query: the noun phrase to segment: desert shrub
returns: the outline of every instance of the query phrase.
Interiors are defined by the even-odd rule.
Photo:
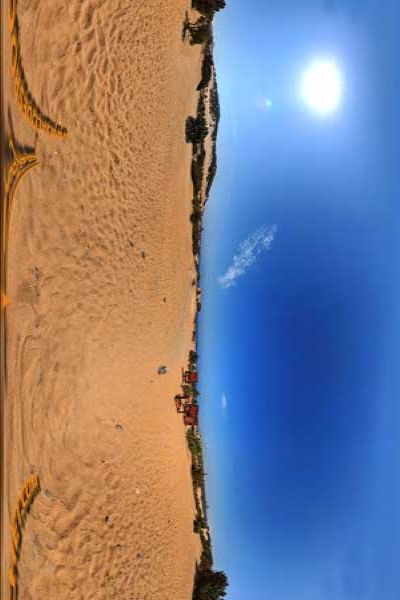
[[[217,167],[217,159],[216,148],[215,143],[212,148],[212,155],[207,176],[205,195],[206,198],[208,198],[216,173]]]
[[[201,80],[197,86],[197,90],[200,91],[206,88],[210,82],[214,66],[212,51],[212,34],[211,37],[205,45],[203,52],[203,57],[201,71]]]
[[[205,119],[206,110],[205,99],[205,92],[206,91],[202,90],[199,95],[199,98],[197,108],[197,118],[200,119]]]
[[[196,516],[193,522],[193,528],[195,533],[200,533],[201,529],[207,527],[207,524],[204,518],[202,517],[200,511]]]
[[[210,569],[205,570],[199,569],[196,573],[192,600],[219,600],[227,595],[226,589],[228,586],[228,580],[226,574],[221,571],[214,571]]]
[[[196,117],[189,116],[186,121],[185,134],[186,132],[186,141],[189,143],[198,144],[202,142],[208,133],[208,128],[205,121],[204,116],[200,114],[200,116]]]
[[[194,23],[187,22],[186,29],[189,33],[189,40],[191,45],[198,44],[204,44],[212,38],[212,32],[211,23],[209,19],[204,16],[202,16]]]
[[[191,166],[191,176],[193,185],[194,195],[195,193],[193,204],[193,213],[199,212],[199,207],[195,205],[198,204],[197,199],[201,192],[202,188],[203,179],[204,171],[204,165],[205,153],[203,152],[199,155],[193,156]]]
[[[195,365],[196,364],[198,359],[198,355],[196,351],[190,350],[189,353],[189,362],[191,365]]]
[[[226,0],[192,0],[192,7],[197,10],[204,15],[213,17],[214,13],[222,9],[226,6]]]

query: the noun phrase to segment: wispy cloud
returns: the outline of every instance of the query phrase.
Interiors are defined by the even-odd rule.
[[[236,285],[236,279],[244,275],[249,267],[254,264],[258,256],[262,253],[270,249],[276,235],[277,229],[277,225],[270,226],[265,225],[253,233],[240,243],[237,254],[235,254],[231,264],[224,275],[218,278],[221,288],[225,289]]]
[[[226,410],[228,405],[228,402],[227,397],[225,393],[223,393],[221,399],[221,408],[224,410]]]

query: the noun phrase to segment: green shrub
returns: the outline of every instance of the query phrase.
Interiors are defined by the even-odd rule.
[[[211,23],[209,19],[203,16],[194,23],[187,22],[186,29],[189,33],[189,39],[191,45],[198,44],[204,44],[212,38],[212,32]]]
[[[195,600],[219,600],[227,595],[226,589],[228,586],[228,582],[226,574],[221,571],[214,571],[210,569],[208,570],[198,570],[195,577],[195,581],[192,599]]]
[[[205,45],[203,52],[203,58],[201,72],[201,80],[197,86],[197,90],[200,91],[206,88],[210,82],[212,74],[214,68],[214,64],[212,52],[212,34],[210,38]]]
[[[186,125],[185,129],[186,135],[186,140],[188,143],[199,144],[204,140],[208,133],[208,128],[205,121],[204,117],[202,115],[195,117],[189,116],[186,121]]]
[[[192,0],[192,7],[197,10],[204,15],[213,17],[214,13],[222,9],[226,6],[226,0]]]

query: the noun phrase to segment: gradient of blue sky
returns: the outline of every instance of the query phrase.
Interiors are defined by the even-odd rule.
[[[225,570],[230,578],[229,600],[397,600],[400,588],[400,463],[399,418],[400,376],[398,367],[400,344],[400,183],[399,179],[400,141],[399,99],[400,83],[400,6],[396,1],[327,0],[232,0],[216,21],[216,52],[222,116],[218,145],[219,169],[206,213],[202,263],[203,306],[200,321],[202,425],[206,440],[208,490],[216,566]],[[298,80],[310,58],[332,55],[342,67],[346,83],[342,110],[328,119],[317,118],[298,100]],[[242,241],[266,224],[278,226],[275,241],[231,288],[221,289],[217,279],[226,272]]]

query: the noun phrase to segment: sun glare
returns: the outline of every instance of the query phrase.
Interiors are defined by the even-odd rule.
[[[335,61],[331,60],[314,60],[307,68],[303,74],[301,79],[300,92],[301,97],[307,106],[317,113],[323,116],[327,115],[338,109],[342,98],[343,86],[342,76],[340,70]]]

